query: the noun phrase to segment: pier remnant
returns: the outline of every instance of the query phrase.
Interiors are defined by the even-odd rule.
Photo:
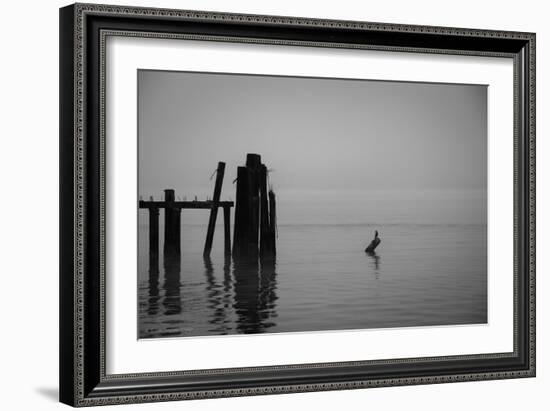
[[[151,207],[148,211],[149,211],[149,263],[150,271],[158,271],[159,267],[159,209],[155,207]]]
[[[263,258],[270,256],[270,239],[268,235],[269,231],[269,200],[267,194],[267,167],[262,163],[259,170],[260,202],[260,256]]]
[[[210,213],[209,221],[204,249],[203,252],[203,257],[209,257],[211,251],[215,227],[219,205],[221,190],[223,182],[225,167],[225,162],[219,162],[216,172],[216,178]],[[228,227],[226,226],[227,222],[224,220],[224,226],[227,232]],[[226,243],[229,237],[226,234],[225,239]],[[225,243],[225,249],[229,246]]]
[[[175,191],[172,189],[165,189],[165,205],[164,209],[165,215],[165,229],[164,254],[177,255],[181,254],[181,208],[175,206]]]
[[[230,221],[230,207],[225,206],[227,207],[223,207],[224,221],[224,253],[225,257],[227,257],[231,255],[231,244]]]
[[[204,257],[209,256],[212,246],[214,231],[216,223],[217,212],[220,207],[224,209],[224,254],[227,256],[231,254],[230,217],[230,210],[235,204],[231,201],[220,201],[221,192],[225,168],[225,163],[219,161],[213,196],[212,200],[199,201],[196,195],[194,201],[187,201],[185,196],[183,201],[176,201],[175,190],[166,188],[164,201],[155,201],[152,196],[148,201],[139,200],[139,208],[149,210],[149,256],[150,272],[158,272],[159,260],[159,209],[164,209],[165,222],[164,227],[164,264],[179,263],[181,252],[181,210],[186,209],[204,209],[210,211],[210,215],[205,246],[203,251]]]
[[[236,197],[236,201],[234,217],[234,228],[233,251],[233,257],[247,256],[247,232],[249,224],[248,179],[248,171],[246,167],[238,167],[237,172]]]
[[[257,258],[259,249],[259,239],[258,235],[259,225],[259,214],[260,196],[259,192],[260,188],[259,179],[259,173],[261,165],[261,157],[257,154],[247,154],[246,163],[246,167],[248,171],[248,177],[249,181],[248,186],[248,195],[247,200],[249,204],[248,210],[249,212],[249,220],[247,242],[247,256],[253,258]]]
[[[140,200],[139,204],[139,208],[144,209],[156,209],[157,211],[161,208],[165,210],[165,252],[166,248],[180,250],[180,228],[181,222],[180,215],[182,209],[201,209],[212,210],[212,201],[146,201]],[[234,205],[234,201],[218,201],[218,208],[221,207],[227,215],[224,227],[226,231],[225,240],[226,241],[225,248],[230,248],[230,221],[229,216],[230,210]],[[151,245],[151,240],[154,239],[150,231],[150,252],[154,247],[154,243]],[[169,192],[174,190],[165,190]],[[149,220],[154,222],[154,216],[153,220]]]
[[[275,195],[271,201],[267,189],[267,167],[261,163],[261,155],[248,153],[245,167],[238,167],[237,178],[235,216],[234,228],[233,257],[238,258],[256,259],[259,255],[261,259],[272,259],[275,255],[275,238],[271,231],[272,222],[275,227]]]
[[[269,199],[269,226],[267,236],[269,243],[269,249],[274,257],[276,253],[276,242],[277,230],[276,207],[276,197],[274,192],[270,189],[268,193]]]

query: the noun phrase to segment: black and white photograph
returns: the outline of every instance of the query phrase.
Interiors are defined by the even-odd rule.
[[[488,324],[487,224],[488,139],[487,134],[487,85],[258,75],[237,73],[138,70],[138,246],[138,339],[197,337],[242,334],[315,332],[323,331]]]
[[[545,277],[536,282],[536,270],[548,268],[544,252],[537,258],[537,237],[548,232],[544,217],[537,233],[537,208],[545,210],[546,192],[536,191],[536,180],[548,174],[550,163],[535,159],[545,140],[536,148],[536,125],[537,63],[546,66],[544,14],[530,3],[519,7],[466,1],[461,7],[441,9],[434,2],[344,3],[220,1],[131,1],[124,5],[92,3],[31,4],[41,19],[24,11],[25,18],[42,32],[24,30],[7,42],[27,41],[16,54],[21,64],[7,64],[8,107],[38,106],[7,117],[6,194],[18,204],[6,216],[9,243],[22,246],[7,272],[5,331],[19,337],[6,340],[10,404],[32,409],[58,409],[58,402],[74,407],[123,405],[166,409],[171,401],[188,401],[190,407],[258,410],[346,408],[347,403],[363,403],[374,409],[496,408],[516,411],[540,402],[548,384],[536,349],[548,331],[537,326],[537,305],[548,306],[548,299],[536,298],[536,286],[545,288]],[[29,99],[18,78],[32,85],[38,99]],[[48,261],[59,269],[57,282],[47,276]],[[48,126],[60,132],[57,143],[47,139]],[[14,156],[11,144],[20,144],[23,156]],[[43,57],[52,58],[55,64],[34,64]],[[48,168],[58,168],[57,179],[49,177]]]

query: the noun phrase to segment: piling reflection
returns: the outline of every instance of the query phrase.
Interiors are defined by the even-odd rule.
[[[157,264],[156,270],[154,266],[150,268],[149,272],[148,293],[148,298],[147,311],[148,315],[153,316],[157,315],[159,311],[159,301],[160,297],[159,290],[159,270]]]
[[[277,317],[276,308],[276,301],[278,298],[276,292],[276,263],[275,259],[260,262],[260,296],[259,303],[260,309],[259,311],[263,329],[267,329],[276,325],[273,319]]]
[[[170,316],[173,315],[180,314],[182,310],[181,303],[181,296],[180,292],[181,286],[180,280],[181,264],[181,258],[180,254],[176,252],[172,253],[164,252],[164,273],[165,273],[163,289],[164,289],[164,300],[163,298],[164,315]]]
[[[160,273],[159,268],[158,247],[158,243],[156,251],[153,247],[150,248],[149,261],[149,272],[148,295],[148,302],[147,309],[148,315],[155,316],[159,311],[159,301],[160,297],[159,288],[159,279]],[[158,217],[158,213],[150,213],[154,216]]]
[[[150,265],[146,313],[150,317],[161,321],[160,336],[186,336],[201,335],[207,332],[216,335],[261,333],[276,325],[277,311],[277,269],[276,260],[244,259],[233,260],[229,255],[221,261],[217,262],[207,257],[203,258],[204,270],[203,282],[182,283],[182,271],[181,253],[164,253],[163,276],[155,265]],[[154,325],[148,331],[155,330]]]
[[[375,278],[377,279],[379,278],[380,270],[380,256],[375,253],[377,252],[366,252],[367,256],[371,259],[374,270]]]
[[[226,292],[225,277],[223,283],[219,283],[216,279],[214,268],[211,258],[208,256],[203,257],[206,281],[207,307],[209,314],[208,322],[213,326],[210,331],[216,332],[218,334],[227,334],[228,313],[227,310],[228,304],[225,302],[227,298]]]
[[[261,333],[276,324],[272,321],[276,313],[276,273],[275,268],[276,264],[274,260],[266,264],[260,264],[258,259],[238,259],[233,261],[234,299],[233,307],[237,316],[237,329],[238,333]]]

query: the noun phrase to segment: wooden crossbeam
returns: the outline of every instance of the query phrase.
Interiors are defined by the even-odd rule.
[[[169,207],[169,208],[192,209],[206,209],[211,210],[214,201],[176,201],[172,202],[158,201],[148,201],[140,200],[139,203],[139,209],[157,208],[157,209]],[[232,201],[218,201],[218,207],[234,207],[234,202]]]

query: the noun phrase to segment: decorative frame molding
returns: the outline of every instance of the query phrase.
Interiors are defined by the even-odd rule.
[[[527,377],[535,376],[535,34],[531,33],[314,19],[86,4],[77,4],[60,9],[60,202],[61,206],[60,295],[60,401],[75,406],[84,406],[311,391]],[[148,37],[305,46],[499,57],[514,58],[514,348],[514,352],[460,356],[238,368],[212,370],[110,375],[105,374],[105,105],[105,53],[106,37],[115,36]]]

